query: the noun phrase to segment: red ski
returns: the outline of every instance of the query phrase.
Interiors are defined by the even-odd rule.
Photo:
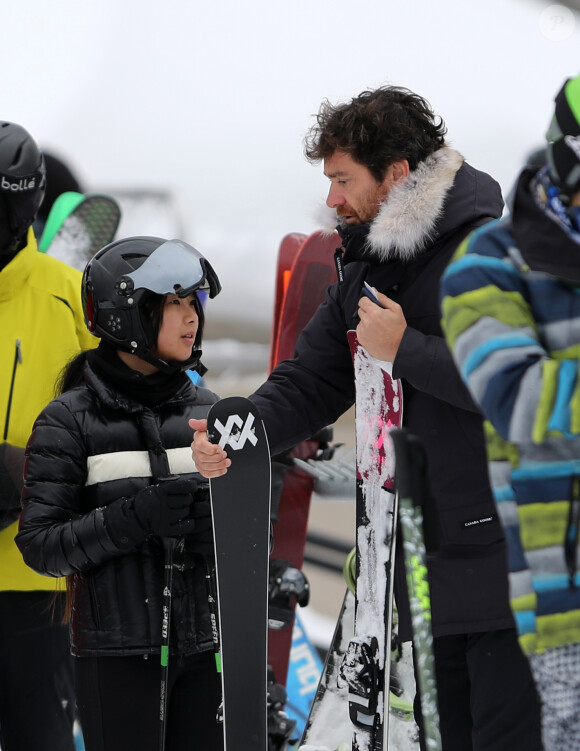
[[[337,278],[334,262],[334,252],[341,242],[336,233],[324,234],[319,231],[307,237],[295,233],[285,236],[279,250],[275,306],[270,358],[271,370],[278,362],[293,357],[296,342],[302,330],[323,300],[327,289]],[[278,520],[274,528],[274,548],[271,558],[285,560],[294,568],[301,569],[303,565],[310,503],[314,480],[313,475],[294,465],[286,471],[278,509]],[[292,623],[279,630],[270,629],[268,659],[278,682],[286,684],[292,635]],[[287,458],[307,460],[315,456],[320,447],[320,442],[315,437],[296,446]]]
[[[301,233],[290,233],[284,237],[280,245],[278,255],[275,292],[273,323],[271,333],[269,368],[270,372],[280,359],[277,358],[278,338],[278,328],[283,304],[291,273],[292,266],[301,247],[307,236]]]

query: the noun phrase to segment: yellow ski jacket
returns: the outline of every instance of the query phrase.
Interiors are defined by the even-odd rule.
[[[38,252],[34,232],[29,228],[27,244],[0,273],[0,440],[21,448],[26,446],[34,421],[41,411],[55,395],[55,382],[65,364],[81,350],[95,347],[99,341],[89,333],[85,326],[81,301],[81,275],[77,270],[50,256]],[[0,590],[15,590],[22,591],[63,589],[62,581],[38,575],[26,566],[14,541],[18,526],[17,521],[0,532]]]

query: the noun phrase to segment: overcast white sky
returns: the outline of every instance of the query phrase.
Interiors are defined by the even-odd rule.
[[[492,173],[507,191],[524,157],[542,138],[551,115],[553,97],[565,78],[580,72],[580,15],[543,0],[263,0],[98,0],[20,0],[4,10],[1,35],[0,118],[24,124],[41,145],[67,158],[89,189],[164,188],[174,192],[184,223],[184,238],[209,256],[222,278],[224,290],[213,306],[216,312],[253,306],[269,317],[277,246],[284,233],[316,229],[315,211],[328,189],[320,167],[309,165],[302,156],[302,138],[323,98],[342,102],[366,89],[388,83],[406,86],[426,97],[448,125],[450,141],[471,163]]]

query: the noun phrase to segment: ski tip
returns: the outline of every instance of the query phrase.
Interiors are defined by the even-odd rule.
[[[83,194],[75,191],[66,191],[58,196],[55,200],[52,206],[46,221],[38,247],[40,252],[46,253],[53,239],[65,220],[85,198]]]

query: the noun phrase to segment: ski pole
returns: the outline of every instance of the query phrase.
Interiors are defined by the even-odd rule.
[[[217,672],[221,675],[221,657],[220,638],[218,614],[217,603],[217,590],[215,584],[215,566],[206,557],[205,561],[206,565],[206,578],[208,594],[208,600],[210,615],[212,634]]]
[[[216,668],[216,672],[221,676],[221,651],[217,596],[217,590],[215,582],[215,577],[216,573],[215,566],[208,558],[205,558],[206,570],[206,578],[212,635]],[[216,719],[218,723],[223,722],[223,701],[216,710]]]
[[[164,556],[164,582],[162,604],[161,663],[160,704],[160,751],[165,751],[168,697],[167,698],[169,653],[172,597],[173,565],[173,561],[177,540],[173,538],[163,538]]]

